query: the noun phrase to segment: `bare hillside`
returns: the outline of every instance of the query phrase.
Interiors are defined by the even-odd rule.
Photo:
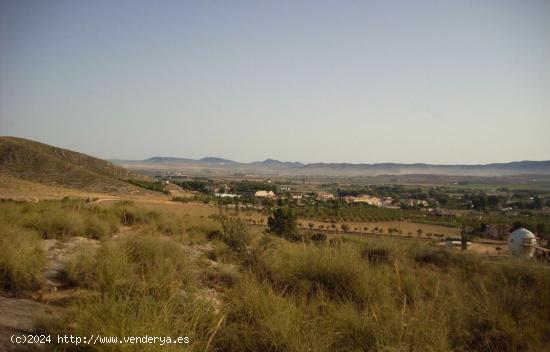
[[[110,193],[140,194],[147,192],[124,181],[132,178],[140,178],[144,176],[138,176],[121,167],[116,166],[104,160],[80,153],[21,138],[11,137],[0,137],[0,172],[15,177],[48,185],[65,187],[93,192]]]

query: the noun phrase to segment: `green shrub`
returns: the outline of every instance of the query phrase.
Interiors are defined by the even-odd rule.
[[[444,270],[460,269],[469,274],[474,274],[483,269],[480,259],[476,256],[468,253],[456,252],[444,249],[438,249],[436,250],[430,249],[416,255],[415,260],[420,263],[425,264],[430,264]]]
[[[365,247],[361,252],[361,257],[369,262],[373,264],[386,264],[392,262],[392,255],[391,251],[387,248],[375,248]]]
[[[326,233],[318,232],[313,234],[310,237],[313,242],[318,243],[325,243],[327,239]]]
[[[153,181],[137,180],[129,179],[131,180],[127,180],[127,182],[139,187],[150,190],[163,193],[165,194],[169,194],[169,191],[165,190],[165,186],[162,182],[158,181]]]
[[[222,223],[223,231],[222,240],[233,252],[238,253],[244,253],[251,239],[248,229],[242,221],[238,220],[234,220],[230,221],[225,221]]]

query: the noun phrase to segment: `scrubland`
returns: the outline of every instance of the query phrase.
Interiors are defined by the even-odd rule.
[[[32,203],[5,201],[0,203],[0,265],[1,295],[9,297],[31,297],[39,301],[48,296],[49,288],[42,274],[48,261],[48,251],[42,244],[47,240],[56,240],[59,247],[76,236],[88,238],[98,245],[94,249],[85,245],[76,247],[59,278],[63,283],[59,291],[81,293],[48,302],[61,308],[58,314],[38,317],[40,332],[82,335],[98,334],[108,336],[188,336],[190,343],[183,349],[193,351],[542,351],[550,345],[550,272],[547,266],[530,261],[510,258],[493,263],[473,254],[441,250],[427,241],[406,241],[338,236],[303,236],[300,241],[291,242],[240,222],[219,216],[195,217],[144,209],[128,201],[100,207],[83,201],[67,200]],[[182,345],[111,345],[84,346],[89,350],[107,351],[180,350]],[[57,345],[58,350],[83,350],[82,346]]]

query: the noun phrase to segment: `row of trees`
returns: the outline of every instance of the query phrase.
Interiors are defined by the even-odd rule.
[[[294,241],[302,239],[298,229],[297,215],[292,207],[279,207],[274,210],[272,214],[268,219],[267,223],[269,232],[278,236]],[[386,230],[389,235],[402,235],[405,233],[402,230],[395,227],[391,227]],[[344,232],[359,231],[362,229],[356,228],[352,229],[349,224],[341,224],[340,229]],[[370,230],[373,233],[384,234],[384,229],[376,226]],[[420,238],[424,233],[423,229],[418,229],[416,234]],[[336,224],[332,224],[325,229],[328,229],[338,230]],[[445,235],[429,233],[425,235],[430,237],[433,236],[442,237]],[[315,226],[313,223],[308,223],[309,230],[313,230]],[[363,230],[368,232],[370,227],[364,227]],[[324,229],[324,225],[320,225],[318,229]],[[413,236],[410,231],[406,236]]]

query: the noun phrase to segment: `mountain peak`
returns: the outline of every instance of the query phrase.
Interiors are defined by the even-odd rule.
[[[205,157],[198,160],[199,162],[211,164],[235,164],[236,162],[232,160],[216,157]]]

